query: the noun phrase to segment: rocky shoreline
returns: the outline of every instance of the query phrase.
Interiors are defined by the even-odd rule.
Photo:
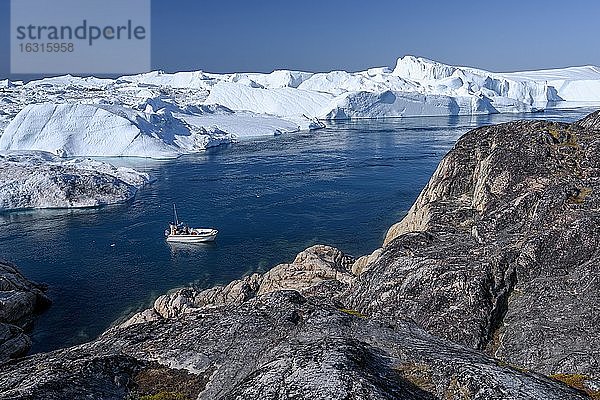
[[[331,246],[314,246],[300,253],[293,262],[210,289],[183,288],[158,298],[153,307],[140,313],[91,342],[79,346],[9,361],[0,365],[0,399],[159,399],[548,399],[600,399],[600,252],[600,111],[572,124],[537,121],[520,121],[475,129],[462,137],[440,165],[405,218],[389,230],[381,248],[356,260]]]
[[[52,301],[45,295],[46,287],[29,281],[22,275],[14,265],[0,260],[0,364],[10,359],[26,355],[32,343],[26,333],[32,328],[35,316],[49,306]]]

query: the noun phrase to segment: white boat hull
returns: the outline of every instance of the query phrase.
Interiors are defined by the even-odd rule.
[[[191,243],[199,243],[210,242],[214,241],[218,233],[218,230],[195,230],[198,232],[195,234],[184,234],[168,235],[166,239],[168,242]]]

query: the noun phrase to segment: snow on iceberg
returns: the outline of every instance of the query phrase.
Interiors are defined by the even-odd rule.
[[[242,110],[262,114],[269,114],[284,117],[296,117],[304,115],[311,117],[318,116],[322,110],[333,98],[331,94],[304,90],[288,87],[269,89],[251,87],[240,83],[218,82],[212,89],[204,103],[209,104],[218,104],[233,110]]]
[[[255,87],[270,88],[268,89],[288,87],[296,88],[306,80],[313,76],[313,73],[307,72],[283,70],[276,70],[269,74],[255,73],[240,73],[232,74],[230,80],[231,82],[242,83]]]
[[[138,189],[151,181],[149,175],[129,168],[113,166],[103,162],[86,159],[63,160],[49,153],[39,152],[22,153],[18,152],[0,153],[0,211],[39,208],[72,208],[93,207],[124,202],[134,197]]]
[[[110,79],[91,77],[80,77],[69,75],[64,75],[62,76],[53,77],[30,81],[23,86],[27,89],[44,88],[59,88],[65,90],[69,89],[74,90],[88,89],[89,90],[100,90],[105,88],[114,81]]]
[[[283,70],[277,70],[267,74],[263,73],[244,73],[222,74],[207,73],[202,71],[196,71],[169,73],[162,71],[155,71],[137,75],[124,76],[118,79],[123,82],[133,82],[144,85],[185,89],[209,90],[215,85],[220,82],[226,82],[241,83],[248,86],[266,88],[298,87],[303,81],[311,77],[313,73],[307,72]]]
[[[319,73],[314,75],[300,84],[298,88],[304,90],[328,93],[337,96],[349,92],[355,92],[366,91],[376,93],[390,90],[411,92],[418,91],[419,85],[415,83],[400,78],[391,74],[389,69],[385,68],[372,68],[367,71],[361,72],[351,73],[344,71],[334,71],[326,73]]]
[[[166,73],[162,71],[153,71],[147,73],[136,75],[124,76],[118,79],[118,81],[127,82],[131,82],[145,85],[158,86],[163,86],[175,88],[197,89],[202,90],[207,90],[216,83],[216,81],[213,74],[207,74],[202,71],[180,72],[172,74]]]

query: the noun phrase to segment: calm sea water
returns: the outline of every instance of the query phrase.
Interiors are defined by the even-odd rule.
[[[572,121],[588,113],[590,108],[572,111],[552,111],[540,114],[475,117],[413,118],[340,123],[316,132],[285,135],[268,139],[241,143],[170,161],[116,160],[150,172],[157,181],[139,192],[135,200],[127,204],[87,210],[15,212],[0,214],[0,257],[16,263],[28,278],[48,284],[53,306],[38,319],[33,334],[33,352],[46,351],[87,341],[97,336],[114,322],[151,303],[157,296],[173,288],[191,284],[206,287],[232,280],[255,271],[264,271],[279,263],[291,261],[297,253],[314,244],[331,244],[356,257],[368,253],[380,245],[388,227],[402,218],[444,155],[461,135],[473,127],[521,118]],[[162,233],[172,218],[172,203],[177,203],[181,219],[193,225],[216,227],[221,232],[213,245],[168,245]]]

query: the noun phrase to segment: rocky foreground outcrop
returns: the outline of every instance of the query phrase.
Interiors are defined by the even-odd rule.
[[[445,158],[405,218],[389,230],[380,256],[344,296],[348,304],[370,315],[394,319],[409,317],[431,333],[480,350],[512,364],[549,375],[566,372],[600,378],[600,135],[599,111],[576,123],[517,122],[481,128],[466,134]]]
[[[521,121],[476,129],[466,134],[444,159],[406,217],[389,230],[382,248],[356,260],[329,246],[315,246],[303,251],[291,264],[281,264],[265,274],[254,274],[229,284],[205,290],[184,288],[160,297],[152,307],[84,345],[13,361],[0,365],[0,399],[65,399],[72,398],[133,399],[151,395],[182,399],[582,399],[600,397],[600,295],[599,247],[600,235],[600,113],[573,124]]]
[[[13,265],[6,262],[0,261],[0,363],[26,354],[31,346],[31,341],[25,332],[31,328],[35,315],[49,305],[50,301],[44,293],[46,287],[30,282]]]

